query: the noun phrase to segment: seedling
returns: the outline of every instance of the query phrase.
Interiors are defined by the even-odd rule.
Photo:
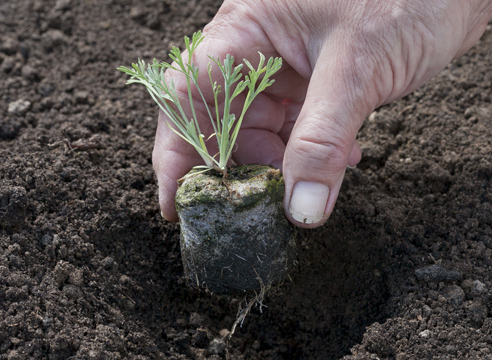
[[[188,56],[186,62],[183,58],[179,48],[173,47],[169,56],[175,63],[158,62],[155,58],[152,64],[147,64],[139,59],[137,64],[132,64],[132,68],[122,67],[117,68],[131,77],[126,84],[139,83],[145,85],[149,93],[160,108],[171,121],[172,125],[167,123],[173,131],[195,148],[206,164],[200,168],[219,170],[226,178],[227,174],[227,165],[232,155],[237,137],[246,112],[257,95],[275,82],[271,77],[282,67],[282,59],[270,57],[265,65],[265,57],[261,52],[258,66],[256,70],[248,60],[243,59],[243,64],[234,65],[235,58],[228,54],[222,62],[219,58],[209,57],[212,62],[208,64],[208,73],[214,96],[214,103],[210,104],[206,101],[203,93],[198,83],[198,69],[193,62],[193,55],[199,44],[204,40],[204,35],[199,31],[193,34],[191,41],[189,37],[185,37],[184,41]],[[167,83],[163,73],[168,69],[176,70],[186,77],[188,100],[191,111],[191,119],[186,115],[184,107],[179,98],[173,81]],[[204,105],[213,127],[213,133],[207,138],[201,131],[194,104],[192,86],[195,87]],[[241,113],[237,116],[231,112],[231,104],[243,91],[247,91]],[[223,78],[223,85],[219,85],[217,81],[212,78],[212,64],[218,66]],[[209,153],[206,142],[214,137],[217,141],[218,153],[214,155]],[[247,75],[242,74],[244,63],[250,69]],[[224,100],[222,109],[219,108],[219,94]]]
[[[173,63],[159,62],[154,59],[152,65],[140,60],[130,68],[122,67],[117,68],[131,76],[127,83],[139,83],[144,85],[154,100],[169,119],[168,125],[179,136],[193,146],[206,164],[191,171],[178,182],[175,204],[181,227],[180,244],[185,278],[189,285],[199,289],[228,296],[245,296],[233,329],[242,321],[254,303],[262,303],[266,291],[272,286],[284,280],[294,263],[296,250],[294,229],[285,217],[283,209],[284,184],[281,172],[269,166],[261,165],[228,166],[235,146],[239,131],[247,110],[258,95],[274,83],[272,77],[282,66],[282,58],[269,58],[267,62],[262,53],[256,68],[247,60],[236,66],[234,56],[228,55],[223,60],[209,56],[208,76],[213,94],[209,103],[199,84],[198,68],[193,62],[193,55],[204,38],[201,32],[196,32],[191,39],[185,36],[184,41],[188,56],[185,60],[179,49],[174,46],[169,55]],[[173,81],[166,81],[165,70],[174,70],[184,75],[187,87],[186,95],[180,97]],[[212,133],[205,135],[200,128],[201,124],[195,102],[197,98],[203,102],[202,112],[208,114],[212,127]],[[219,151],[212,156],[206,143],[214,138]],[[232,110],[233,101],[241,101],[240,113],[234,114]],[[223,79],[213,79],[212,72],[218,67]]]

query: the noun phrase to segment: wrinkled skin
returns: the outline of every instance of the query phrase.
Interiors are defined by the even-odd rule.
[[[239,61],[245,58],[256,64],[259,50],[267,57],[280,56],[285,61],[282,69],[275,75],[276,83],[259,96],[252,105],[244,121],[233,157],[235,163],[254,163],[271,164],[283,170],[286,187],[284,203],[287,218],[296,225],[307,228],[317,227],[327,220],[334,206],[347,166],[356,166],[362,155],[355,139],[365,117],[377,107],[409,94],[433,77],[450,62],[467,51],[482,35],[492,14],[492,0],[458,0],[304,0],[250,1],[226,0],[212,22],[204,28],[205,39],[194,55],[193,61],[200,69],[201,83],[204,89],[210,89],[207,71],[208,55],[222,58],[229,53]],[[159,184],[159,200],[163,216],[170,221],[177,221],[174,203],[176,180],[186,174],[192,167],[204,163],[192,148],[167,128],[165,115],[160,113],[153,156],[153,161]],[[166,76],[174,81],[186,100],[186,85],[181,76],[168,70]],[[204,134],[212,132],[209,120],[203,108],[197,107]],[[207,91],[208,100],[212,100],[211,92]],[[213,153],[213,141],[209,141]]]

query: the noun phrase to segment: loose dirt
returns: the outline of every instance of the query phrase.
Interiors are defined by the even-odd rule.
[[[155,178],[150,161],[158,110],[142,89],[125,86],[125,75],[115,69],[139,58],[165,60],[169,48],[208,23],[219,7],[221,1],[133,0],[21,0],[1,2],[0,6],[0,359],[226,359],[373,359],[492,359],[492,188],[492,27],[469,53],[454,62],[427,85],[403,99],[381,108],[368,118],[359,136],[364,158],[358,168],[349,170],[335,210],[329,222],[319,230],[300,231],[298,265],[290,280],[266,297],[264,308],[254,308],[228,345],[224,339],[235,318],[238,304],[186,288],[179,250],[179,226],[165,222],[159,215]]]

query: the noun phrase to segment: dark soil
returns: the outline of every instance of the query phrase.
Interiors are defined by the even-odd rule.
[[[255,307],[226,348],[224,338],[235,320],[237,303],[189,290],[184,282],[179,249],[179,227],[160,218],[151,158],[157,110],[143,89],[125,86],[125,75],[115,69],[139,58],[165,60],[168,49],[210,21],[221,1],[133,0],[20,0],[0,2],[0,359],[223,359],[229,354],[230,359],[492,359],[492,144],[492,31],[490,26],[480,42],[467,54],[452,64],[429,84],[400,101],[379,109],[369,118],[359,136],[365,158],[357,169],[349,171],[332,218],[323,228],[300,233],[298,265],[290,281],[268,295],[262,313]]]

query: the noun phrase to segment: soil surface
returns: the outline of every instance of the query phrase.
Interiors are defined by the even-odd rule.
[[[401,100],[379,109],[368,118],[359,136],[364,158],[358,168],[349,170],[334,213],[324,228],[299,233],[297,267],[290,280],[266,296],[264,308],[254,308],[228,344],[224,339],[235,320],[238,303],[190,290],[184,282],[179,247],[179,225],[167,223],[159,216],[156,181],[150,164],[157,110],[143,89],[125,86],[126,78],[116,68],[141,58],[165,60],[170,47],[210,22],[221,1],[135,0],[18,0],[0,2],[0,249],[0,359],[234,359],[492,359],[492,103],[492,31],[490,26],[478,44],[424,87]]]

